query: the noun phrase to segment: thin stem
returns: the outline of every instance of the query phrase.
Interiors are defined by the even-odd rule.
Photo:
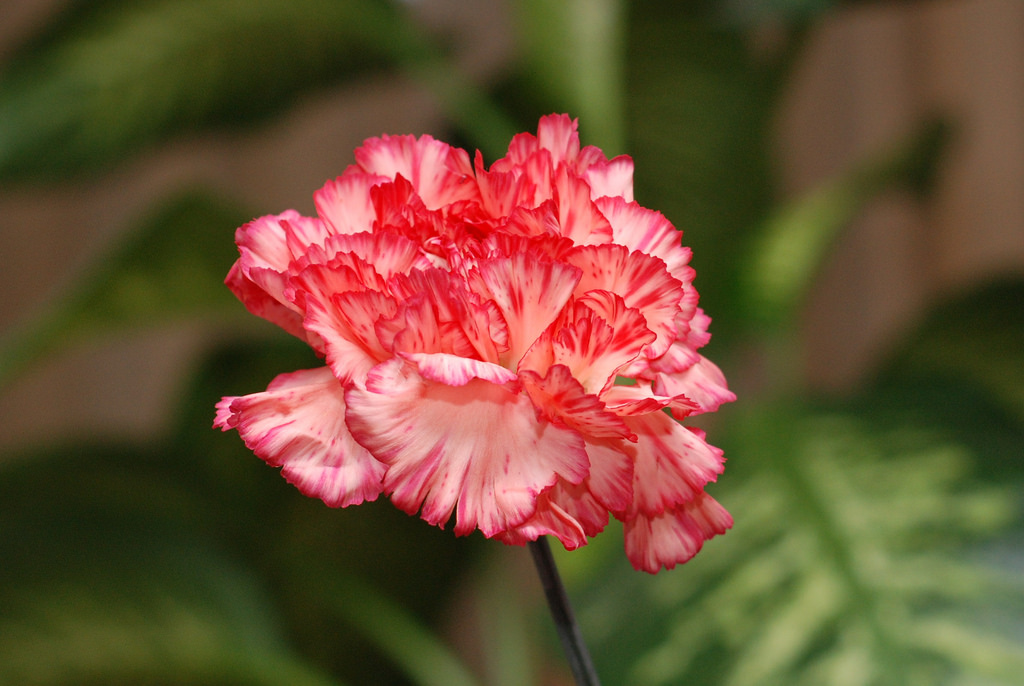
[[[582,686],[600,686],[599,680],[575,618],[566,592],[558,572],[548,542],[544,536],[528,544],[543,587],[557,630],[577,685]]]

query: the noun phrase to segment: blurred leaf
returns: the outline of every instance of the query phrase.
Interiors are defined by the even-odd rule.
[[[781,76],[789,68],[786,60],[774,61],[753,52],[751,37],[743,31],[710,23],[688,3],[647,0],[630,4],[626,85],[627,95],[628,148],[635,161],[636,201],[663,213],[682,233],[682,244],[692,247],[702,305],[715,320],[712,331],[726,341],[743,328],[736,291],[739,258],[745,250],[748,231],[762,221],[772,201],[769,135]]]
[[[56,39],[41,41],[15,60],[15,69],[0,82],[0,177],[62,177],[112,163],[125,154],[178,133],[213,126],[253,121],[290,107],[301,94],[342,81],[373,67],[402,65],[439,93],[439,104],[490,153],[497,137],[504,146],[511,128],[467,80],[443,60],[396,4],[378,0],[161,0],[143,3],[109,3],[100,10],[75,13],[79,21],[56,32]]]
[[[842,0],[724,0],[714,4],[714,15],[724,20],[751,27],[764,26],[772,22],[810,21],[818,16],[836,8]]]
[[[536,664],[536,649],[539,643],[535,622],[530,621],[538,607],[533,604],[525,601],[523,594],[518,592],[522,581],[523,568],[515,564],[516,558],[526,559],[526,550],[491,546],[480,569],[481,573],[469,589],[475,599],[477,625],[485,663],[485,683],[489,686],[532,686],[538,682]],[[543,626],[551,635],[555,633],[549,614],[545,611],[542,616]],[[555,653],[559,665],[564,664],[564,654],[559,647]],[[555,645],[557,640],[553,635],[548,645]]]
[[[151,216],[109,253],[90,266],[87,272],[68,286],[66,294],[35,319],[10,332],[0,343],[0,387],[33,363],[66,346],[95,336],[197,316],[223,315],[243,311],[222,282],[237,254],[229,230],[249,218],[241,211],[201,194],[186,194],[169,202]]]
[[[736,528],[715,541],[682,569],[647,580],[632,580],[625,569],[601,581],[580,613],[596,644],[599,666],[613,683],[654,685],[679,683],[752,686],[837,684],[863,686],[963,683],[1015,684],[1024,665],[1024,642],[1004,635],[984,618],[991,608],[1024,607],[1024,587],[1018,573],[983,564],[969,546],[996,533],[1016,516],[1013,493],[1004,486],[985,486],[970,477],[975,454],[937,430],[906,425],[881,428],[847,412],[779,407],[752,412],[733,425],[730,470],[714,493],[733,513]],[[986,646],[983,654],[952,646],[956,641],[962,646]]]
[[[65,32],[65,39],[33,57],[18,59],[18,70],[0,81],[0,175],[57,176],[109,163],[121,155],[172,134],[211,124],[249,120],[289,106],[297,94],[381,63],[404,37],[399,31],[392,34],[390,43],[379,39],[394,19],[386,3],[369,0],[165,0],[121,6],[115,3],[107,11],[87,13],[81,24]]]
[[[534,87],[543,91],[545,100],[556,110],[567,112],[582,121],[589,144],[600,146],[609,156],[625,153],[624,128],[624,50],[626,5],[620,0],[526,0],[515,4],[520,26],[518,33],[526,56],[524,68]]]
[[[920,191],[928,189],[947,135],[947,127],[937,120],[929,123],[907,140],[881,155],[857,165],[845,173],[772,213],[754,243],[748,263],[743,271],[746,303],[753,323],[781,324],[791,319],[814,280],[835,239],[869,201],[881,192],[900,186]]]
[[[990,397],[998,401],[1005,412],[1016,417],[1018,422],[1024,423],[1024,307],[1024,281],[1008,279],[986,285],[967,293],[959,294],[936,307],[879,376],[880,383],[905,383],[922,379],[946,379],[970,382],[984,389]],[[969,402],[963,402],[958,412],[970,412]]]
[[[377,650],[405,673],[412,683],[422,686],[475,686],[478,682],[456,656],[431,632],[406,610],[373,587],[352,576],[339,576],[321,572],[313,579],[327,584],[318,588],[317,598],[326,604],[355,631],[367,639]]]
[[[21,686],[104,684],[295,684],[325,686],[338,683],[292,653],[283,640],[280,621],[262,583],[209,542],[197,524],[211,515],[209,507],[178,486],[156,477],[152,456],[129,451],[122,456],[136,468],[111,472],[109,458],[79,450],[87,461],[78,465],[45,460],[17,461],[0,470],[0,557],[4,562],[0,570],[0,683]]]

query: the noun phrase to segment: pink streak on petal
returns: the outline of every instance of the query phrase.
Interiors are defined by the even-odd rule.
[[[396,313],[398,306],[390,296],[373,290],[344,292],[332,295],[327,303],[311,296],[307,302],[307,313],[304,326],[322,339],[327,362],[334,374],[345,383],[362,380],[372,367],[391,356],[390,350],[381,345],[376,328],[379,321]]]
[[[226,277],[226,284],[251,312],[280,326],[297,337],[307,338],[301,327],[302,308],[294,305],[287,296],[287,277],[291,264],[307,250],[323,241],[328,234],[327,227],[318,219],[303,217],[292,209],[281,214],[258,218],[239,228],[236,233],[240,256]]]
[[[696,498],[708,482],[713,481],[724,471],[724,461],[721,450],[709,445],[700,434],[681,425],[663,412],[655,412],[647,415],[626,417],[626,422],[639,437],[633,477],[633,501],[626,515],[629,519],[637,513],[651,516]]]
[[[704,542],[717,535],[724,534],[733,524],[732,517],[719,503],[705,493],[701,493],[694,500],[654,516],[641,515],[624,523],[625,553],[635,569],[653,574],[664,568],[670,569],[691,559],[701,548]]]
[[[553,114],[541,118],[538,126],[537,143],[539,148],[551,151],[553,166],[557,167],[559,163],[565,161],[574,162],[580,153],[580,142],[578,132],[578,121],[564,114]]]
[[[429,136],[417,138],[409,135],[399,136],[385,136],[369,139],[354,152],[358,164],[369,173],[394,178],[401,176],[410,181],[417,194],[429,209],[435,209],[463,200],[480,200],[468,154],[463,150],[454,148]]]
[[[418,245],[404,236],[383,231],[370,233],[341,234],[329,237],[324,244],[325,253],[332,258],[341,253],[351,253],[361,259],[381,276],[386,279],[398,273],[407,274],[414,269],[426,269],[432,265]]]
[[[266,268],[251,268],[246,275],[236,261],[230,270],[225,280],[226,285],[250,313],[267,320],[300,339],[307,340],[307,334],[302,325],[302,316],[292,304],[287,302],[283,295],[285,279],[281,274]],[[270,295],[270,293],[279,294],[280,298]]]
[[[370,193],[372,187],[391,180],[388,177],[366,173],[353,165],[342,175],[325,183],[323,187],[314,193],[314,202],[319,216],[334,229],[336,234],[349,234],[372,231],[376,216]]]
[[[568,320],[552,338],[552,351],[554,363],[565,364],[588,392],[599,395],[614,383],[616,372],[637,358],[645,347],[655,341],[655,335],[648,327],[644,315],[637,309],[627,306],[623,298],[608,291],[592,290],[578,299]]]
[[[601,397],[609,410],[620,416],[634,416],[650,414],[664,408],[666,404],[661,400],[654,397],[648,392],[632,392],[637,390],[635,386],[611,386]]]
[[[682,394],[672,395],[662,395],[655,392],[650,384],[641,382],[630,386],[617,385],[610,387],[601,397],[611,411],[621,416],[632,416],[648,414],[660,409],[668,408],[677,419],[681,419],[692,414],[698,414],[701,410],[700,406],[694,401]]]
[[[249,448],[269,465],[282,467],[282,475],[306,495],[319,498],[331,507],[342,507],[376,499],[383,489],[382,483],[385,467],[353,439],[345,424],[345,404],[342,386],[327,368],[321,368],[280,375],[262,392],[240,397],[226,397],[218,404],[215,425],[223,430],[235,428]]]
[[[576,290],[576,295],[581,296],[592,290],[603,290],[621,295],[628,307],[639,309],[646,320],[646,327],[657,335],[646,354],[650,357],[656,357],[664,353],[675,338],[676,332],[675,319],[678,312],[682,291],[680,282],[669,274],[661,260],[639,252],[630,252],[624,246],[610,245],[579,246],[567,256],[567,261],[584,271]]]
[[[501,366],[487,362],[465,358],[445,353],[403,353],[402,356],[415,364],[421,376],[429,380],[452,386],[462,386],[474,379],[482,379],[499,385],[513,381],[517,378],[515,373]]]
[[[388,288],[401,305],[398,315],[387,321],[381,321],[376,330],[383,346],[397,353],[446,353],[498,363],[500,355],[508,349],[508,329],[504,319],[496,304],[470,291],[462,279],[440,269],[412,272],[408,277],[396,278],[389,281]]]
[[[586,544],[588,536],[596,535],[608,524],[608,511],[600,507],[584,488],[577,486],[571,488],[579,492],[579,501],[572,501],[576,513],[572,514],[562,507],[556,500],[563,502],[571,500],[569,496],[554,496],[557,485],[538,497],[537,509],[531,517],[521,524],[498,535],[499,540],[510,545],[524,545],[545,535],[549,535],[558,539],[567,550],[574,550]]]
[[[736,395],[728,389],[724,375],[716,365],[706,358],[698,355],[698,362],[685,371],[673,374],[656,374],[652,385],[654,392],[663,395],[684,395],[694,401],[699,408],[695,413],[716,411],[723,403],[735,401]]]
[[[365,388],[354,388],[346,394],[348,424],[356,439],[389,467],[384,484],[396,506],[412,514],[421,509],[421,517],[432,524],[443,525],[457,511],[456,535],[465,535],[478,527],[488,538],[525,521],[535,510],[537,496],[560,478],[578,484],[586,475],[589,465],[581,437],[575,432],[538,419],[530,400],[506,387],[476,378],[458,387],[428,381],[400,359],[378,365],[368,376]]]
[[[627,202],[633,202],[633,182],[634,164],[631,157],[624,155],[620,155],[607,162],[599,161],[582,171],[583,177],[590,187],[592,198],[597,199],[603,197],[615,197],[620,198]]]
[[[604,404],[597,396],[587,393],[565,365],[555,365],[548,370],[547,376],[543,377],[531,370],[520,370],[520,377],[524,390],[537,408],[548,420],[559,422],[579,432],[586,437],[603,438],[622,438],[636,441],[636,437],[621,418],[606,409]]]
[[[584,484],[595,498],[610,512],[622,512],[627,508],[633,497],[633,482],[637,449],[635,445],[611,438],[603,439],[594,439],[588,438],[586,448],[591,464],[591,470]]]
[[[571,239],[574,243],[582,245],[611,243],[612,239],[612,227],[591,199],[591,190],[585,181],[569,173],[568,168],[564,165],[559,168],[555,178],[554,199],[558,207],[558,219],[561,235]]]
[[[685,284],[692,283],[694,272],[689,265],[692,253],[690,249],[681,245],[681,233],[659,212],[645,208],[633,202],[629,202],[619,197],[605,197],[597,199],[595,203],[611,225],[615,243],[622,245],[633,251],[638,251],[661,259],[672,276]]]
[[[581,484],[575,485],[560,481],[538,498],[537,509],[533,516],[501,537],[505,543],[521,545],[542,535],[554,535],[569,551],[586,544],[586,538],[595,536],[603,530],[608,522],[609,511],[616,511],[628,505],[632,491],[632,448],[617,440],[588,440],[586,448],[591,462],[591,472]]]
[[[237,230],[235,236],[241,255],[240,261],[245,268],[258,267],[266,267],[279,272],[286,272],[291,261],[305,253],[310,246],[321,244],[331,232],[321,219],[305,217],[294,210],[288,210],[278,215],[271,215],[258,218],[244,225]]]
[[[368,289],[384,290],[386,283],[373,267],[353,253],[340,253],[325,263],[315,262],[311,264],[297,263],[285,291],[286,297],[298,307],[305,310],[307,299],[314,299],[322,303],[329,301],[335,294],[356,290],[360,291]]]
[[[481,261],[479,268],[480,277],[487,290],[487,296],[496,303],[507,324],[509,335],[509,350],[502,355],[503,365],[514,369],[529,348],[555,320],[572,295],[580,277],[580,270],[573,266],[547,260],[538,259],[530,255],[516,254],[505,258],[490,258]]]
[[[485,169],[482,154],[477,152],[474,164],[481,200],[481,206],[485,213],[492,217],[507,217],[515,210],[521,206],[527,176],[510,169],[505,170],[493,168],[489,171]]]

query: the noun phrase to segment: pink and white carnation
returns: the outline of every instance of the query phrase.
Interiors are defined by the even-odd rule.
[[[281,374],[262,392],[220,400],[214,426],[238,431],[246,445],[304,493],[340,508],[387,495],[400,509],[441,527],[453,519],[458,536],[479,530],[484,536],[517,545],[551,534],[570,550],[586,544],[614,516],[623,522],[626,554],[635,568],[653,573],[686,561],[709,539],[732,526],[730,514],[704,490],[724,470],[722,452],[680,421],[734,400],[719,369],[697,351],[708,341],[708,317],[698,308],[689,249],[680,245],[680,234],[663,215],[633,202],[631,158],[607,159],[598,147],[580,147],[576,121],[562,114],[541,118],[537,134],[515,135],[506,156],[490,165],[429,136],[385,136],[368,140],[355,153],[356,163],[315,193],[316,218],[290,211],[256,219],[235,232],[240,255],[225,281],[249,310],[304,340],[325,360],[326,367]]]

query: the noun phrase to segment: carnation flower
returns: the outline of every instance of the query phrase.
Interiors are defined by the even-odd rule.
[[[290,211],[256,219],[235,232],[240,255],[225,281],[249,310],[304,340],[326,361],[324,367],[281,374],[262,392],[221,400],[214,426],[237,430],[247,446],[305,494],[342,508],[386,495],[401,509],[440,527],[451,521],[458,536],[478,531],[509,544],[522,544],[550,534],[571,550],[583,545],[616,517],[624,523],[625,551],[634,568],[652,572],[689,560],[709,538],[731,527],[731,516],[703,489],[723,471],[723,454],[681,421],[735,399],[718,368],[697,352],[708,340],[708,317],[698,308],[689,249],[680,245],[680,234],[664,216],[633,201],[631,158],[608,159],[597,147],[580,147],[576,121],[562,114],[541,118],[537,134],[516,135],[506,156],[490,165],[429,136],[385,136],[368,140],[355,153],[356,163],[315,193],[316,218]]]

